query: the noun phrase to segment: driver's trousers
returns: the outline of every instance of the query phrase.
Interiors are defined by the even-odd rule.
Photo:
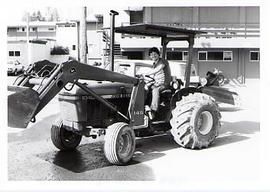
[[[166,88],[164,84],[158,86],[154,84],[149,87],[149,91],[153,92],[152,93],[151,107],[150,105],[151,110],[156,111],[158,111],[158,109],[160,102],[160,95],[161,91],[165,90],[165,88]]]

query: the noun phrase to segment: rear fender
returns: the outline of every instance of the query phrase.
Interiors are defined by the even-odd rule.
[[[221,87],[215,86],[206,86],[201,88],[202,93],[204,93],[208,95],[213,97],[217,102],[230,104],[233,105],[239,105],[238,101],[239,97],[237,93]]]
[[[175,108],[176,104],[176,102],[181,100],[183,96],[186,96],[190,94],[190,93],[201,92],[201,90],[195,87],[186,87],[188,88],[184,88],[176,91],[174,95],[172,97],[170,105],[171,106],[171,110]]]

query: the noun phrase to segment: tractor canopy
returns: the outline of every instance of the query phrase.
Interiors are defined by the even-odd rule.
[[[194,39],[197,34],[207,33],[202,31],[196,30],[192,30],[184,28],[173,27],[160,25],[146,24],[138,24],[134,25],[117,27],[114,28],[114,32],[135,35],[150,36],[155,37],[159,37],[161,38],[162,50],[162,58],[166,58],[166,50],[167,44],[171,41],[187,41],[189,45],[188,49],[190,54],[189,54],[185,71],[185,87],[189,87],[190,81],[191,66],[193,53],[193,51]],[[114,63],[111,64],[114,65]]]
[[[206,33],[207,32],[196,30],[191,30],[183,28],[179,28],[166,26],[149,24],[137,24],[135,25],[125,26],[117,27],[115,28],[115,32],[118,33],[122,33],[135,35],[152,36],[161,37],[165,37],[176,38],[175,40],[177,40],[177,38],[188,38],[191,36],[194,36],[198,34]]]

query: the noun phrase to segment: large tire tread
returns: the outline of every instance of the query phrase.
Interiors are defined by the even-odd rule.
[[[218,109],[218,106],[213,98],[205,94],[201,93],[190,94],[182,98],[182,100],[176,103],[176,108],[172,112],[172,118],[170,122],[172,128],[171,133],[173,136],[175,141],[181,146],[186,148],[195,149],[199,149],[207,147],[213,142],[218,133],[217,133],[220,126],[220,122],[219,120],[221,117],[220,113]],[[207,136],[201,136],[195,129],[192,123],[192,118],[195,118],[196,112],[205,107],[210,110],[214,120],[213,128]]]

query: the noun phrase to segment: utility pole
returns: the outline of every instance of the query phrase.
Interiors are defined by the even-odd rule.
[[[80,56],[79,61],[83,63],[87,63],[87,28],[86,23],[87,11],[87,7],[82,7],[81,13],[82,11],[80,22]]]

